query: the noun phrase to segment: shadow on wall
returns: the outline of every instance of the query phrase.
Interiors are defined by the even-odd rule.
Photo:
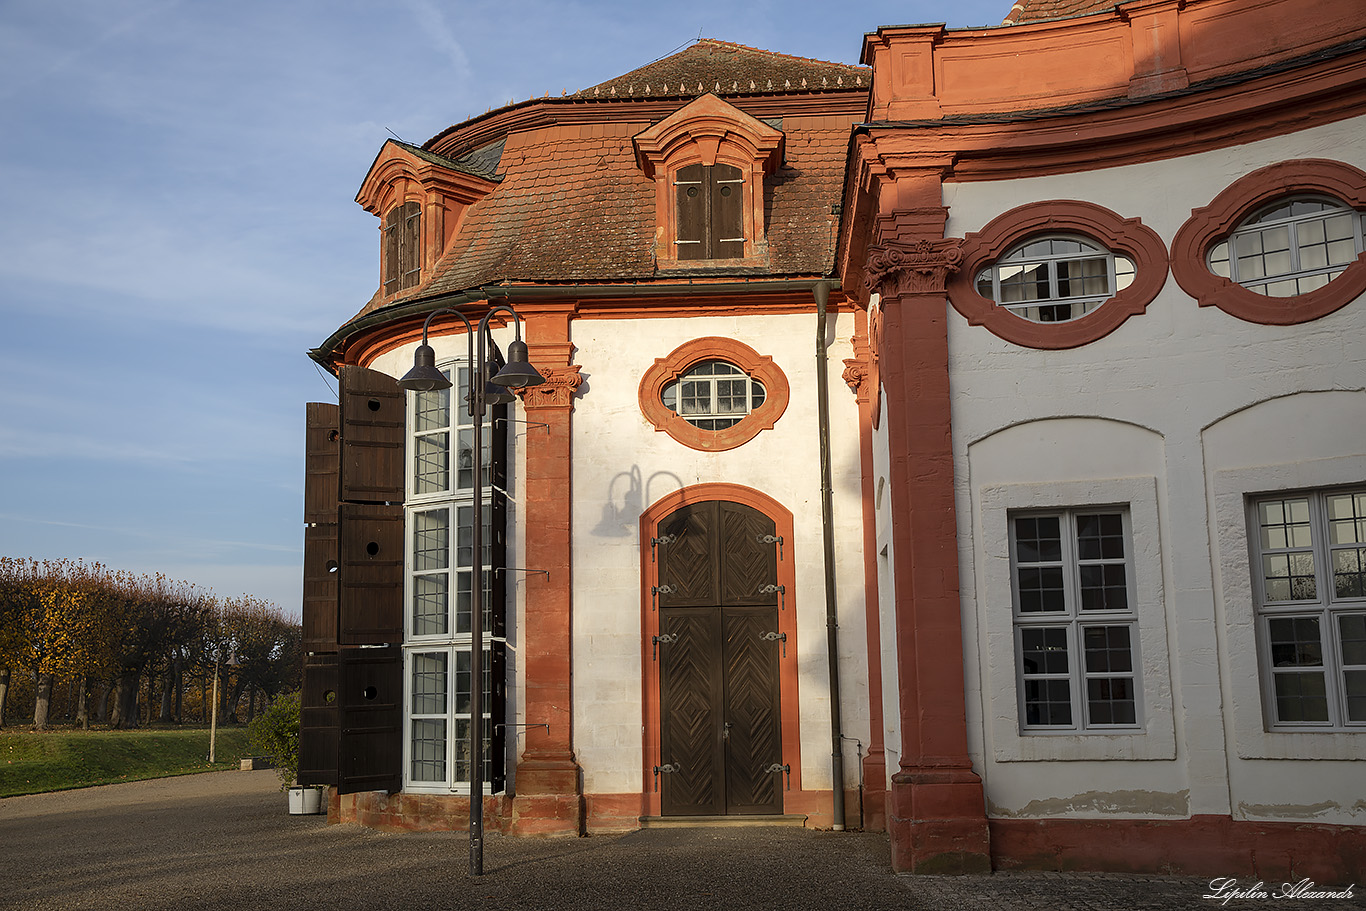
[[[619,472],[610,479],[602,507],[602,516],[591,532],[595,537],[612,538],[630,537],[637,532],[640,518],[647,502],[653,503],[661,496],[682,488],[684,484],[681,478],[671,472],[656,472],[645,480],[639,465],[634,465],[627,471]],[[665,480],[668,489],[657,496],[650,496],[650,490],[656,481]]]

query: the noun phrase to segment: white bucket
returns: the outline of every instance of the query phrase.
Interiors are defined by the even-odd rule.
[[[288,795],[290,815],[315,815],[321,813],[321,791],[314,787],[296,787],[289,789]]]

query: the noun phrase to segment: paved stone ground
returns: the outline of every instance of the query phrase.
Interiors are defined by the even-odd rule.
[[[468,840],[461,834],[384,834],[354,826],[327,826],[323,817],[290,816],[273,771],[218,773],[0,800],[0,908],[30,911],[201,909],[483,909],[665,909],[677,911],[696,909],[905,909],[909,911],[991,911],[1209,908],[1207,880],[1091,874],[1001,874],[973,877],[912,877],[891,874],[885,835],[818,832],[799,829],[663,829],[581,839],[517,839],[491,835],[486,842],[484,877],[472,881],[468,875]],[[1352,900],[1234,900],[1222,907],[1273,911],[1366,909],[1364,883]]]

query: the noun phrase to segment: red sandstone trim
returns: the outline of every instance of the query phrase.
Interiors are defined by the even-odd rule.
[[[1132,316],[1143,313],[1165,284],[1168,266],[1166,250],[1159,236],[1136,219],[1126,219],[1104,207],[1083,201],[1049,200],[1018,207],[993,219],[981,231],[967,234],[962,245],[963,266],[947,283],[948,296],[955,309],[972,325],[984,327],[999,337],[1016,344],[1039,349],[1065,349],[1087,344],[1110,334]],[[975,276],[980,269],[1033,236],[1073,233],[1098,242],[1113,253],[1125,255],[1136,263],[1135,281],[1094,310],[1076,320],[1060,323],[1035,323],[1017,316],[976,293]]]
[[[685,343],[663,358],[657,359],[642,377],[638,393],[642,413],[655,427],[683,445],[701,451],[717,452],[737,448],[775,425],[787,407],[790,391],[785,375],[769,356],[761,355],[745,344],[729,338],[705,337]],[[698,428],[664,406],[661,397],[662,389],[696,364],[711,359],[723,360],[733,364],[764,385],[766,392],[765,402],[733,427],[715,431]]]
[[[660,795],[655,789],[653,770],[660,763],[660,684],[657,664],[653,659],[651,644],[659,632],[659,614],[651,601],[651,587],[658,584],[657,565],[652,559],[650,540],[657,536],[659,523],[677,509],[685,505],[712,500],[721,500],[743,504],[759,511],[774,521],[777,533],[787,542],[778,565],[778,583],[787,589],[785,608],[778,612],[779,631],[786,634],[789,647],[786,657],[780,659],[779,681],[783,758],[792,769],[784,796],[785,811],[792,797],[802,795],[798,656],[800,652],[796,621],[799,594],[795,582],[796,562],[793,515],[781,503],[754,489],[730,483],[705,483],[675,491],[663,497],[644,511],[640,518],[641,553],[643,712],[644,743],[642,777],[647,815],[661,815]]]
[[[1311,878],[1323,888],[1361,884],[1361,872],[1366,869],[1366,827],[1235,820],[1227,816],[1202,815],[1180,820],[1094,819],[993,819],[989,820],[994,869],[1081,870],[1160,873],[1227,877],[1250,876],[1277,883]]]
[[[1337,279],[1309,293],[1283,298],[1267,297],[1211,272],[1207,263],[1208,251],[1258,208],[1279,198],[1308,194],[1330,196],[1357,210],[1366,209],[1366,173],[1346,163],[1319,159],[1301,159],[1281,162],[1249,173],[1230,184],[1206,206],[1192,210],[1191,218],[1179,229],[1172,243],[1172,272],[1178,284],[1202,306],[1213,306],[1239,319],[1269,325],[1292,325],[1317,319],[1338,310],[1366,292],[1366,254],[1361,255]]]

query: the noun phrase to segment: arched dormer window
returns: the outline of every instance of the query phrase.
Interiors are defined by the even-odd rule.
[[[783,133],[709,93],[698,98],[634,138],[639,167],[656,183],[656,254],[661,267],[698,265],[698,261],[754,261],[766,253],[763,177],[774,172],[782,161]]]
[[[455,233],[467,209],[498,186],[495,178],[470,172],[462,164],[404,143],[387,140],[355,199],[368,211],[381,218],[380,277],[382,294],[388,297],[419,286],[428,278]]]

